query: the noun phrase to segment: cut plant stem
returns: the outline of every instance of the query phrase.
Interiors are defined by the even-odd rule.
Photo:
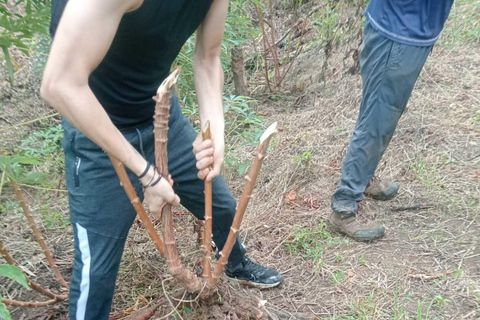
[[[170,115],[171,93],[172,87],[176,82],[180,69],[181,68],[177,68],[163,81],[158,90],[157,95],[153,98],[156,102],[154,119],[155,153],[155,160],[158,172],[166,179],[169,177],[168,169],[168,158],[167,154],[168,132],[168,123]],[[166,253],[166,258],[168,265],[168,269],[172,276],[182,283],[189,292],[197,293],[201,291],[205,284],[193,273],[184,267],[180,260],[175,240],[173,224],[173,218],[170,204],[165,204],[162,210],[162,216],[164,231],[164,237]]]
[[[204,227],[203,244],[204,255],[203,260],[203,278],[208,280],[211,276],[211,249],[212,227],[212,182],[205,180],[205,213],[204,217],[205,223]],[[211,140],[210,122],[208,120],[205,127],[202,131],[203,140]]]
[[[130,180],[122,163],[117,159],[109,154],[110,159],[119,178],[120,182],[133,206],[141,221],[144,225],[150,238],[155,245],[158,251],[165,257],[165,246],[163,242],[157,232],[150,218],[146,212]]]
[[[38,241],[49,264],[61,285],[68,288],[68,285],[59,271],[51,253],[47,246],[45,241],[40,231],[31,214],[30,209],[26,202],[20,189],[14,178],[9,178],[15,193],[23,210],[25,215],[37,241]]]
[[[24,274],[25,277],[27,281],[27,284],[33,289],[44,295],[53,299],[57,301],[63,301],[67,299],[69,295],[57,295],[47,289],[44,288],[40,285],[36,283],[31,280]],[[15,261],[11,256],[1,240],[0,241],[0,254],[4,257],[8,264],[19,267]]]
[[[5,299],[1,299],[1,302],[8,306],[35,308],[44,307],[56,304],[58,301],[54,299],[46,301],[26,301],[28,302],[13,300]]]
[[[237,237],[246,208],[251,197],[254,186],[260,170],[266,155],[267,148],[272,137],[276,132],[277,123],[275,121],[262,135],[257,150],[254,161],[250,169],[248,174],[245,178],[246,182],[241,198],[238,204],[234,219],[226,242],[220,254],[220,258],[213,272],[208,285],[209,288],[213,288],[216,284],[220,275],[224,270],[226,264],[227,264],[230,253],[237,239]]]

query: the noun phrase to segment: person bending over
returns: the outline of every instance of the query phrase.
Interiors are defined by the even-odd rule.
[[[198,218],[204,219],[204,179],[213,182],[213,239],[220,251],[224,245],[236,210],[236,203],[220,173],[224,156],[224,119],[222,103],[223,73],[220,60],[221,46],[229,0],[69,0],[52,0],[51,34],[54,38],[41,88],[41,96],[61,113],[64,132],[62,143],[66,159],[66,176],[71,218],[74,231],[74,264],[69,297],[70,319],[75,320],[93,319],[97,320],[108,319],[118,270],[127,235],[136,215],[134,209],[121,186],[107,153],[118,159],[129,169],[128,174],[142,200],[144,199],[153,213],[158,213],[165,202],[175,205],[182,204]],[[183,115],[177,97],[171,99],[168,139],[169,171],[173,180],[163,179],[153,186],[151,182],[158,179],[155,169],[147,164],[154,163],[153,118],[155,103],[152,99],[161,83],[168,75],[172,64],[185,41],[197,30],[194,58],[194,78],[202,127],[210,119],[212,139],[203,141]],[[282,281],[282,276],[276,271],[253,262],[245,256],[246,250],[239,238],[232,251],[226,270],[227,277],[245,282],[258,287],[274,287]]]

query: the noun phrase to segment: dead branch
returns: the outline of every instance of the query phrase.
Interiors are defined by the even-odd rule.
[[[69,295],[59,295],[55,294],[47,289],[44,288],[40,285],[36,283],[31,280],[24,274],[25,277],[27,281],[27,284],[33,289],[40,293],[57,301],[62,301],[67,299]],[[18,266],[18,265],[14,259],[11,256],[1,240],[0,241],[0,254],[4,257],[8,264],[19,267]]]
[[[130,315],[126,320],[146,320],[151,318],[155,313],[161,304],[159,303],[158,303],[154,305],[143,309],[141,309]]]
[[[259,21],[259,24],[261,28],[262,34],[262,40],[264,55],[264,66],[267,85],[271,93],[272,92],[273,92],[269,78],[268,71],[268,59],[267,54],[268,56],[267,49],[271,46],[269,46],[267,37],[265,29],[265,21],[263,17],[263,14],[259,6],[255,5],[256,10]]]
[[[5,299],[1,299],[1,302],[8,306],[20,307],[35,308],[44,307],[48,306],[53,305],[60,302],[54,299],[46,301],[31,301],[27,302],[14,300]]]
[[[393,207],[392,206],[391,211],[396,212],[405,211],[416,210],[420,210],[432,208],[436,207],[432,204],[426,203],[421,203],[410,206],[400,207]]]
[[[165,257],[165,247],[163,242],[157,232],[150,218],[146,212],[137,194],[136,193],[123,165],[120,161],[113,156],[109,155],[109,157],[118,176],[121,184],[125,191],[141,221],[144,224],[150,238],[155,245],[158,251]]]
[[[449,274],[451,274],[455,271],[449,270],[438,274],[429,276],[430,275],[422,274],[414,274],[410,273],[409,272],[408,277],[413,279],[432,280],[437,279],[441,277],[443,277]]]
[[[168,123],[170,115],[171,93],[171,88],[176,82],[180,68],[176,68],[161,84],[154,99],[156,101],[154,130],[155,140],[155,158],[157,169],[162,176],[168,178],[168,158],[167,153],[168,131]],[[166,257],[169,272],[181,283],[182,283],[189,292],[200,292],[203,286],[202,281],[193,273],[182,265],[179,257],[174,235],[173,218],[170,204],[165,204],[162,210],[162,218],[164,226],[164,237],[166,253]]]
[[[204,254],[203,261],[203,278],[207,280],[211,277],[211,249],[212,227],[212,181],[205,181],[205,214],[204,218],[205,222],[204,226],[203,245]],[[210,123],[211,122],[207,121],[206,125],[202,132],[203,140],[207,140],[211,139]]]
[[[49,264],[61,285],[68,288],[68,285],[61,274],[56,264],[50,251],[47,246],[45,241],[38,227],[31,214],[30,209],[26,202],[20,189],[18,185],[14,179],[10,177],[10,181],[21,206],[36,239],[40,245],[47,260]]]
[[[225,265],[227,264],[230,253],[236,241],[237,237],[246,208],[251,197],[254,186],[260,170],[266,155],[267,148],[272,137],[276,132],[277,123],[275,122],[264,132],[260,139],[260,142],[258,146],[254,161],[250,169],[248,174],[245,178],[246,182],[241,198],[238,204],[234,219],[226,242],[220,254],[220,259],[216,266],[210,279],[208,287],[213,288],[217,282],[220,275],[224,270]]]
[[[280,67],[279,60],[276,47],[275,44],[276,43],[275,36],[276,28],[274,22],[273,16],[274,16],[273,4],[273,0],[269,0],[269,11],[270,25],[269,23],[270,29],[270,33],[272,44],[272,45],[269,44],[270,49],[272,56],[274,64],[275,75],[275,79],[277,83],[276,85],[277,87],[279,86],[278,81],[280,77]]]

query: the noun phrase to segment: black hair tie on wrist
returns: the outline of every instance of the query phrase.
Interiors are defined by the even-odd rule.
[[[158,177],[154,182],[150,184],[150,183],[146,186],[145,187],[145,188],[149,187],[153,187],[154,186],[162,179],[162,175],[158,173]]]
[[[140,179],[144,177],[148,172],[151,166],[152,165],[148,162],[147,161],[147,165],[143,173],[139,176],[137,177]]]

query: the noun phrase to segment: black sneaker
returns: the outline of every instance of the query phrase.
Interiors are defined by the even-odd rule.
[[[274,270],[264,266],[252,262],[249,258],[245,258],[243,262],[235,267],[231,268],[227,267],[225,273],[228,278],[250,286],[263,289],[267,288],[271,288],[275,287],[279,285],[283,279],[282,275],[278,272]]]

